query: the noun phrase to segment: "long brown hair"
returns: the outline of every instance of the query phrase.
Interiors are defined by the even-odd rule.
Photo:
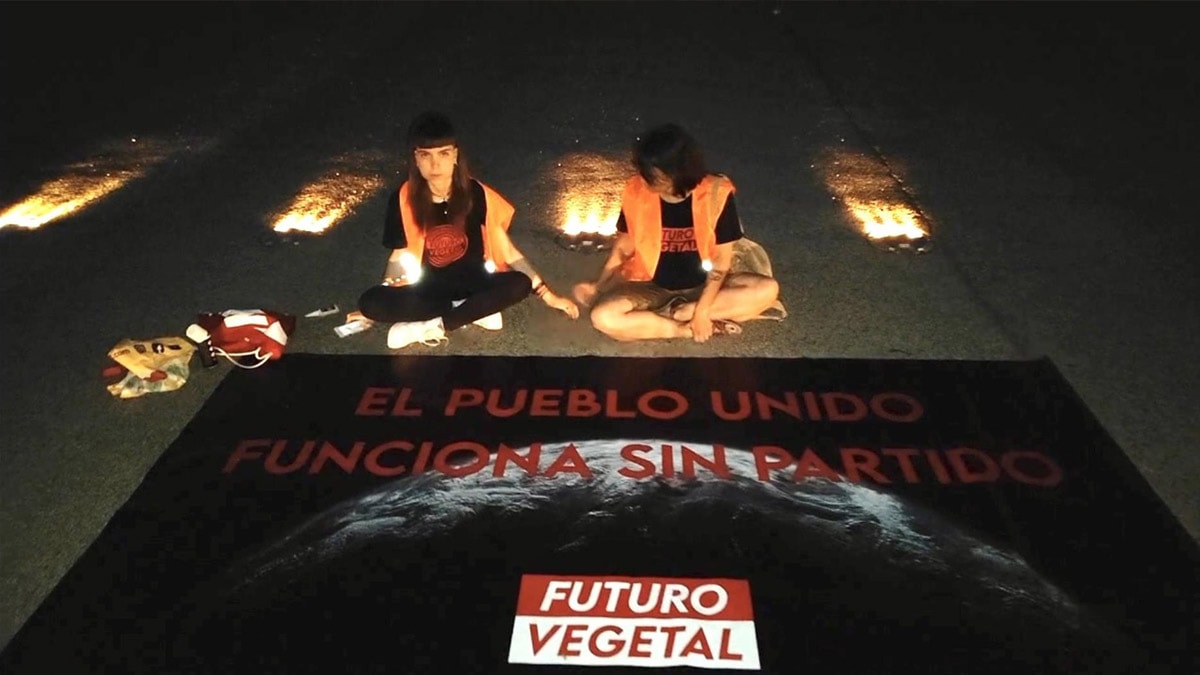
[[[407,139],[409,154],[409,168],[408,172],[409,196],[417,226],[423,230],[433,223],[435,215],[433,199],[428,183],[421,174],[413,154],[419,148],[429,148],[453,145],[458,149],[458,158],[453,170],[450,195],[447,205],[452,222],[463,222],[473,206],[471,183],[472,178],[467,157],[457,139],[454,127],[446,115],[433,111],[427,111],[414,118],[408,130]]]

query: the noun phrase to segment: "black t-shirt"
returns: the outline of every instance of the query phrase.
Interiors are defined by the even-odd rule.
[[[695,238],[692,215],[692,198],[691,194],[681,202],[673,204],[660,200],[663,231],[660,257],[653,279],[654,283],[663,288],[674,290],[689,289],[703,284],[707,274],[703,268]],[[716,243],[723,244],[738,240],[744,237],[733,194],[730,194],[716,224]],[[622,211],[616,225],[618,232],[628,232],[625,216]]]
[[[482,186],[476,181],[471,181],[472,197],[472,207],[461,222],[452,222],[445,203],[434,205],[440,209],[437,225],[426,226],[424,249],[421,262],[423,274],[446,278],[477,274],[484,271],[484,252],[482,226],[486,217],[486,199]],[[404,248],[407,244],[398,202],[398,189],[389,200],[385,215],[383,245],[390,249]]]

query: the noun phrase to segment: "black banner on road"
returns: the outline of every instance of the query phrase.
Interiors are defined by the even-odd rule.
[[[232,371],[0,658],[5,673],[497,673],[696,668],[777,673],[1068,673],[1195,672],[1200,551],[1049,362],[328,356],[293,354],[256,371]]]

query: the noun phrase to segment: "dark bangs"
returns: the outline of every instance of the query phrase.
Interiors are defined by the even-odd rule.
[[[653,183],[653,170],[657,169],[671,179],[675,193],[682,196],[693,190],[709,172],[698,144],[681,126],[674,124],[665,124],[646,131],[635,141],[633,149],[633,166],[648,183]]]
[[[445,114],[434,111],[426,111],[414,118],[409,127],[407,134],[407,141],[410,149],[439,147],[447,145],[457,145],[456,132],[452,123]]]
[[[410,139],[410,150],[425,149],[434,148],[452,145],[458,147],[457,139],[453,136],[445,136],[447,137],[425,138],[416,138]]]

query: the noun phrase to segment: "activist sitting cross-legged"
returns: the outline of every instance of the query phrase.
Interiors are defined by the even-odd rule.
[[[515,209],[506,199],[490,187],[472,177],[450,120],[442,113],[430,112],[419,115],[408,129],[408,147],[412,154],[408,178],[389,201],[385,219],[384,245],[391,249],[382,283],[366,290],[359,299],[358,309],[369,321],[393,323],[388,332],[387,347],[396,349],[418,342],[431,346],[447,341],[446,333],[472,323],[493,331],[502,328],[501,311],[534,294],[549,306],[577,319],[579,310],[575,303],[554,293],[509,238],[508,231]]]
[[[577,301],[591,307],[591,321],[599,331],[619,341],[683,338],[705,343],[714,335],[740,334],[742,321],[760,317],[767,309],[778,304],[779,285],[771,276],[750,272],[732,272],[736,242],[744,237],[734,198],[735,188],[728,176],[708,172],[698,143],[678,125],[668,124],[645,131],[634,144],[633,163],[638,172],[626,182],[617,224],[618,237],[596,281],[577,284],[573,292]]]

